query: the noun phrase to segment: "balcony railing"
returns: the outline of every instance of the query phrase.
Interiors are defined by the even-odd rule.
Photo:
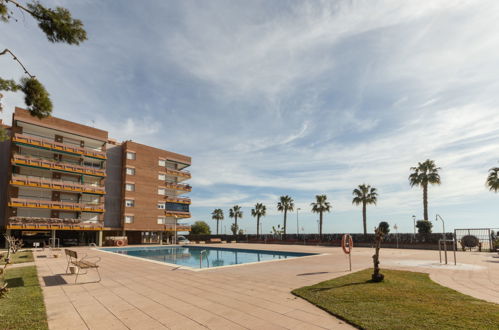
[[[167,175],[173,176],[180,177],[188,179],[192,178],[191,177],[191,173],[188,171],[183,171],[167,168],[165,168],[165,171]]]
[[[100,186],[94,186],[90,185],[80,184],[76,182],[68,181],[57,179],[52,179],[40,177],[29,176],[13,174],[10,182],[12,185],[23,186],[35,187],[40,188],[45,188],[53,190],[69,191],[76,192],[80,192],[92,194],[97,194],[101,195],[105,194],[105,188]]]
[[[30,136],[22,134],[16,133],[12,139],[14,142],[33,146],[45,149],[52,150],[73,154],[82,155],[93,158],[102,159],[106,159],[106,153],[104,152],[75,146],[71,146],[63,143],[57,142],[39,137]]]
[[[165,215],[169,217],[182,218],[190,218],[191,216],[190,212],[176,211],[165,210]]]
[[[22,217],[19,216],[15,217],[10,217],[7,225],[8,227],[12,226],[24,228],[35,227],[39,229],[43,229],[47,227],[54,227],[56,228],[69,227],[72,229],[80,228],[85,229],[102,229],[103,225],[103,221],[95,222],[87,222],[82,219],[72,219],[54,218],[32,217]]]
[[[181,184],[175,183],[165,182],[165,186],[170,189],[174,190],[191,191],[192,189],[193,188],[189,185],[185,184]]]
[[[104,205],[102,204],[76,203],[72,203],[57,201],[39,200],[35,200],[19,198],[11,198],[8,206],[13,207],[35,208],[67,211],[88,212],[95,212],[100,213],[104,212]]]
[[[166,196],[165,199],[166,202],[178,203],[185,204],[191,204],[191,199],[189,198],[178,197]]]
[[[79,165],[75,165],[66,163],[51,161],[39,158],[30,157],[24,155],[14,154],[12,160],[12,164],[17,165],[23,165],[47,169],[58,170],[60,171],[77,173],[94,176],[102,177],[106,176],[104,169],[97,169],[89,167]]]
[[[187,224],[177,224],[176,226],[173,224],[166,224],[165,226],[164,224],[164,229],[168,231],[191,231],[191,226]]]

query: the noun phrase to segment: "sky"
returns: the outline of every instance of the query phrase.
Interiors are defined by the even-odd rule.
[[[432,158],[441,169],[442,185],[429,188],[429,213],[436,232],[441,232],[441,223],[434,221],[436,213],[445,218],[446,228],[499,228],[499,194],[488,192],[485,182],[488,170],[499,163],[499,2],[494,0],[458,1],[374,1],[262,1],[170,1],[154,0],[142,1],[60,0],[41,2],[48,6],[63,6],[84,22],[89,39],[79,46],[51,44],[30,17],[14,11],[17,22],[1,23],[0,49],[10,48],[47,88],[54,104],[54,116],[109,130],[110,136],[120,140],[131,140],[191,156],[192,218],[189,222],[203,220],[216,227],[210,215],[215,208],[223,208],[226,217],[221,226],[221,233],[230,231],[229,208],[237,204],[243,207],[243,218],[237,222],[248,233],[256,233],[256,221],[251,216],[251,209],[257,201],[267,205],[267,215],[262,221],[264,234],[283,221],[283,215],[275,208],[280,195],[290,195],[299,211],[288,215],[288,232],[316,233],[318,215],[312,213],[310,205],[318,194],[327,194],[333,210],[324,217],[324,233],[362,232],[361,207],[352,205],[352,190],[362,182],[377,187],[379,194],[377,206],[368,206],[368,231],[382,220],[398,226],[398,232],[413,232],[413,216],[423,218],[422,191],[409,185],[410,167]],[[2,119],[9,123],[14,106],[24,106],[21,94],[4,93]],[[9,58],[1,57],[0,75],[5,78],[20,78],[23,72]]]

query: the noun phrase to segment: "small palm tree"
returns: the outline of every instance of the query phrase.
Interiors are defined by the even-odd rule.
[[[354,197],[351,203],[357,205],[362,205],[363,226],[364,234],[365,236],[367,233],[367,205],[372,204],[376,205],[377,201],[377,196],[378,196],[376,188],[369,186],[371,185],[362,184],[357,187],[353,192]]]
[[[236,228],[239,228],[237,222],[238,218],[242,218],[243,217],[243,213],[240,206],[236,205],[232,207],[234,208],[229,209],[229,217],[235,219],[235,223],[234,223]]]
[[[409,177],[410,187],[419,186],[423,188],[423,198],[424,216],[424,220],[428,220],[428,184],[441,184],[441,179],[438,171],[442,168],[436,167],[435,162],[432,160],[428,159],[422,163],[420,161],[416,167],[410,167],[412,172]]]
[[[332,206],[331,205],[327,200],[327,196],[325,195],[316,195],[316,201],[315,203],[311,203],[313,213],[319,213],[320,217],[319,232],[321,242],[322,241],[323,213],[326,212],[330,212]]]
[[[494,167],[496,168],[491,168],[489,171],[489,175],[488,175],[486,184],[490,191],[497,192],[495,193],[499,192],[499,167]]]
[[[257,218],[257,238],[259,238],[260,219],[261,217],[266,215],[266,206],[261,203],[257,203],[255,206],[255,208],[251,210],[251,212],[252,216]]]
[[[283,212],[284,212],[283,234],[284,239],[286,239],[286,232],[287,212],[289,211],[293,211],[294,207],[294,201],[290,196],[286,195],[285,196],[281,196],[277,206],[278,211]]]
[[[216,233],[218,236],[219,232],[219,221],[223,220],[224,218],[223,210],[221,209],[215,209],[212,213],[212,219],[215,220],[216,220],[217,225]]]

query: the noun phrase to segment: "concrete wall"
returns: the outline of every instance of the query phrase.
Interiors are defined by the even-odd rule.
[[[106,152],[107,157],[105,187],[106,191],[105,200],[105,206],[104,223],[105,227],[117,228],[122,226],[121,221],[122,194],[122,158],[123,154],[121,145],[116,145],[108,144]]]
[[[8,200],[7,195],[8,185],[10,174],[10,147],[11,143],[9,139],[5,141],[0,141],[0,228],[5,226],[6,222],[7,204]]]

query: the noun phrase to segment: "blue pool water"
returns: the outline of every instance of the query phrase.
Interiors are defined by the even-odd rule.
[[[314,255],[314,253],[302,253],[260,250],[238,249],[191,246],[156,246],[154,247],[137,247],[115,248],[102,248],[101,250],[137,257],[194,268],[208,268],[232,265],[273,260],[279,260]]]

